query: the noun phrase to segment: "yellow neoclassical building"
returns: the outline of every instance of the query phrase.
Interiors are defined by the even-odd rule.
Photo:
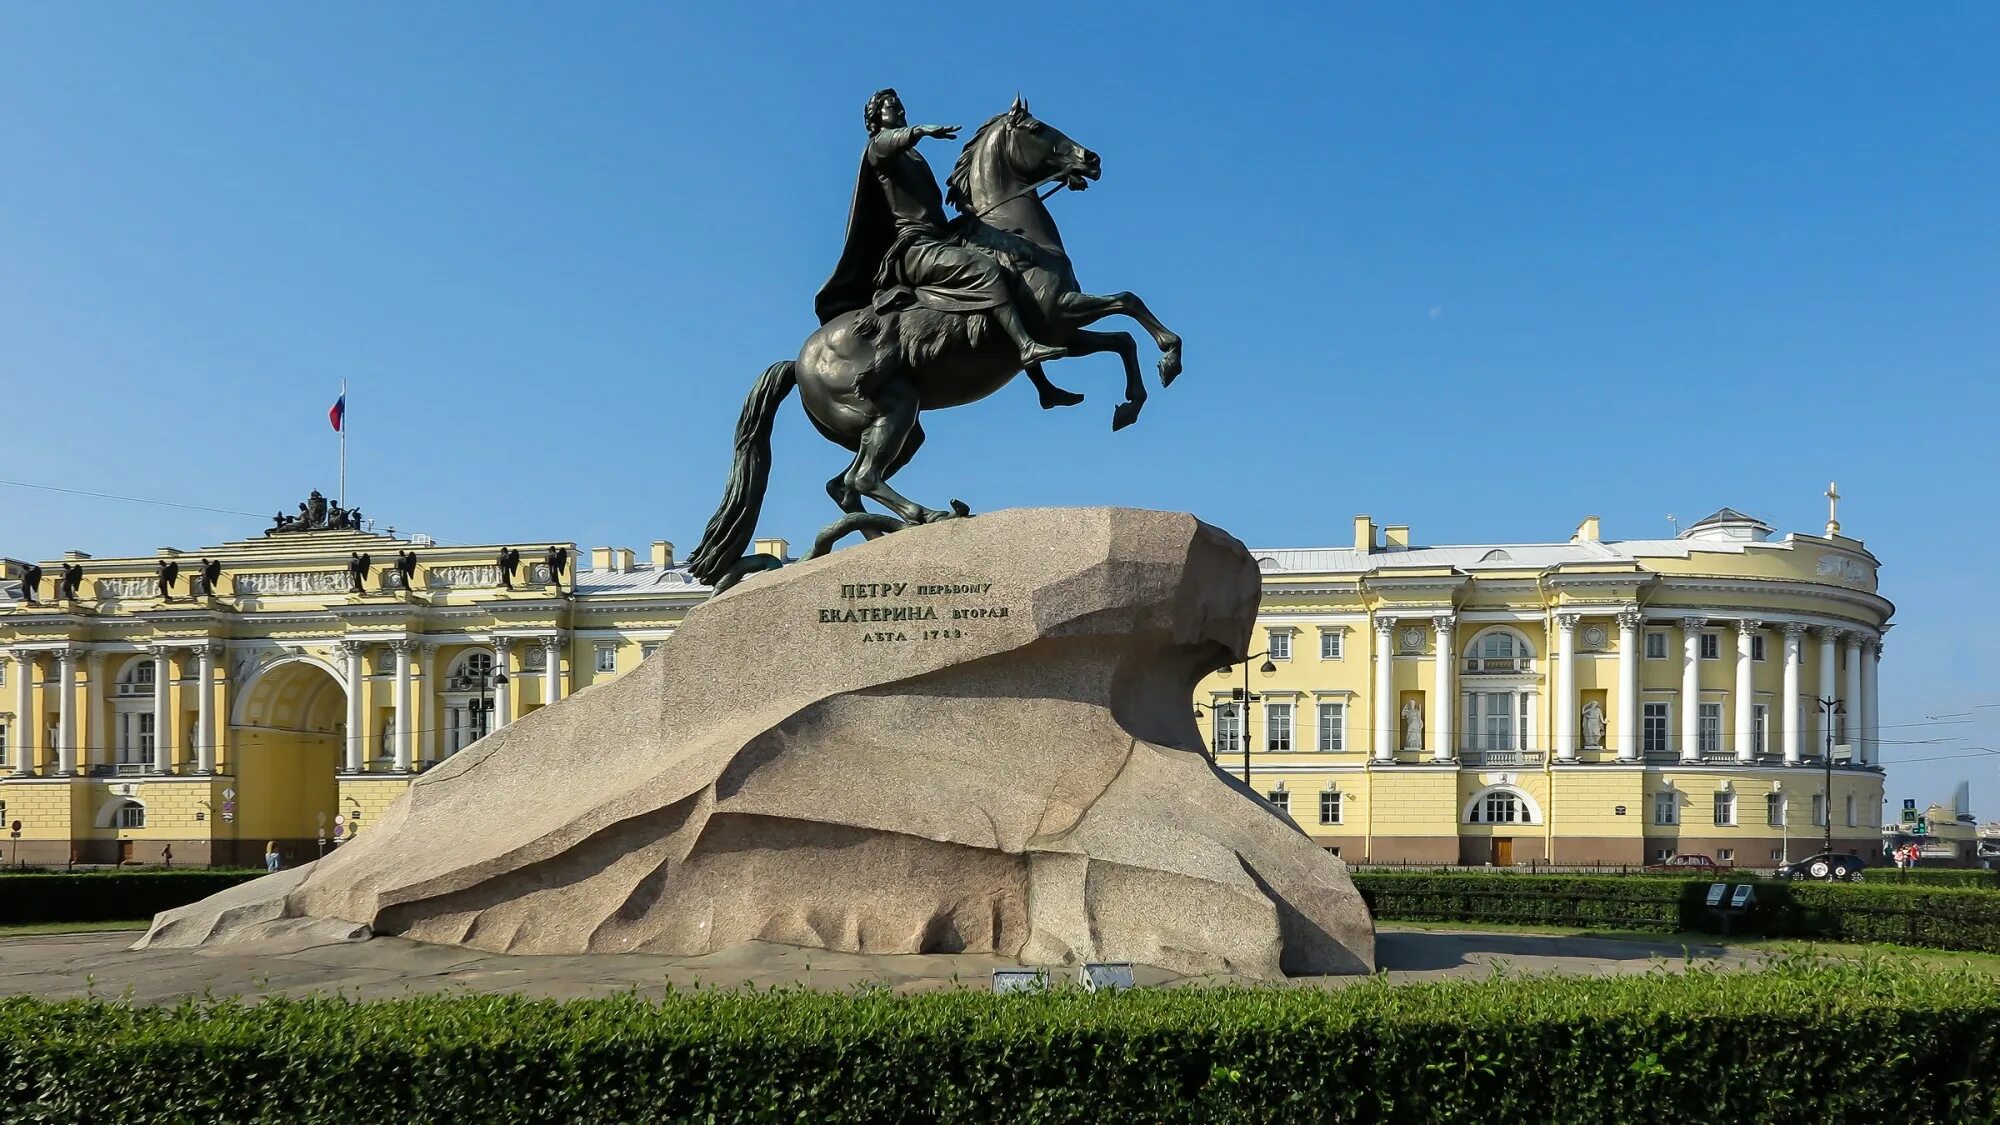
[[[1215,753],[1322,844],[1359,863],[1636,864],[1694,851],[1737,866],[1766,867],[1821,850],[1829,813],[1836,847],[1872,857],[1878,852],[1883,790],[1877,747],[1877,661],[1893,606],[1876,592],[1878,560],[1830,519],[1825,534],[1776,537],[1766,524],[1725,508],[1670,539],[1605,540],[1597,517],[1586,518],[1567,542],[1416,547],[1407,528],[1357,517],[1350,546],[1254,551],[1265,578],[1255,658],[1203,681],[1196,706]]]
[[[1875,593],[1877,560],[1830,522],[1827,535],[1774,538],[1769,527],[1725,509],[1673,539],[1603,541],[1593,517],[1566,543],[1413,547],[1407,528],[1357,518],[1351,546],[1256,551],[1266,582],[1253,659],[1204,679],[1195,698],[1201,728],[1221,761],[1341,856],[1359,862],[1633,863],[1692,850],[1748,867],[1815,851],[1829,810],[1837,843],[1868,854],[1879,847],[1882,777],[1874,751],[1875,665],[1892,606]],[[320,508],[260,537],[146,557],[4,562],[0,599],[0,820],[22,827],[0,841],[6,863],[141,862],[256,863],[270,840],[294,863],[369,825],[415,774],[466,747],[488,730],[636,666],[709,591],[678,566],[671,543],[656,540],[646,553],[541,541],[463,546],[364,532]],[[1835,698],[1833,787],[1826,793],[1821,698]],[[784,557],[783,540],[762,540],[755,549]]]

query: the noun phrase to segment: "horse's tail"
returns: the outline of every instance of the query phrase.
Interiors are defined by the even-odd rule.
[[[704,584],[713,585],[737,564],[753,539],[771,468],[770,438],[777,409],[796,384],[796,362],[788,360],[773,364],[758,378],[747,398],[736,430],[734,458],[724,496],[688,563],[689,572]]]

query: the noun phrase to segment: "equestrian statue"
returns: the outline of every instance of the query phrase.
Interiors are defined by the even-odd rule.
[[[822,555],[846,533],[870,536],[971,513],[957,500],[946,511],[925,507],[899,494],[888,482],[925,441],[919,414],[982,400],[1026,370],[1045,408],[1082,401],[1048,382],[1041,365],[1061,358],[1112,352],[1124,362],[1125,398],[1112,413],[1114,431],[1135,422],[1146,396],[1135,339],[1128,332],[1091,331],[1087,325],[1120,313],[1140,323],[1159,350],[1158,374],[1164,388],[1180,374],[1182,342],[1130,291],[1098,296],[1082,292],[1045,199],[1064,187],[1079,192],[1102,174],[1099,156],[1033,116],[1022,99],[981,126],[965,144],[942,192],[918,145],[926,139],[955,140],[960,126],[910,125],[894,89],[873,94],[863,112],[869,138],[861,160],[842,255],[815,303],[821,326],[804,342],[797,359],[774,363],[756,381],[741,412],[726,493],[687,566],[694,577],[721,590],[782,560],[743,553],[751,545],[769,475],[771,431],[778,406],[795,387],[815,429],[855,454],[850,466],[826,486],[844,516],[820,533],[808,558]],[[873,499],[892,514],[869,512],[863,499]],[[948,220],[946,201],[959,213]]]

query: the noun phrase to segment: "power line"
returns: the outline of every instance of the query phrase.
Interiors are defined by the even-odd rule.
[[[97,491],[10,480],[0,479],[0,484],[13,487],[105,499],[122,502],[242,516],[260,519],[266,518],[264,514],[156,499],[127,496]]]

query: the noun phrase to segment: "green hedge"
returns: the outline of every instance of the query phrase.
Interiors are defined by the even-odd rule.
[[[149,918],[158,912],[191,903],[264,873],[260,871],[196,869],[156,869],[152,870],[63,873],[24,873],[0,875],[0,924],[128,920]]]
[[[2000,872],[1986,869],[1948,868],[1919,868],[1898,872],[1892,868],[1871,868],[1867,874],[1867,881],[1877,881],[1894,885],[1919,885],[1953,887],[1968,889],[2000,889]]]
[[[1734,879],[1668,881],[1622,877],[1538,876],[1497,876],[1481,873],[1390,873],[1354,872],[1353,879],[1378,921],[1450,921],[1470,923],[1532,924],[1662,932],[1686,931],[1723,932],[1744,936],[1807,937],[2000,953],[2000,896],[1979,890],[1897,885],[1877,882],[1851,884]],[[1705,904],[1708,890],[1714,882],[1756,887],[1753,906],[1746,914],[1726,921]]]
[[[0,1120],[11,1122],[585,1122],[689,1121],[1204,1122],[1440,1121],[1969,1122],[2000,1114],[2000,979],[1966,970],[1924,971],[1877,963],[1779,966],[1769,971],[1660,973],[1600,978],[1516,978],[1393,986],[1376,979],[1340,989],[1192,989],[998,996],[973,990],[922,995],[710,992],[566,1003],[463,994],[362,1004],[323,999],[145,1009],[102,1002],[0,1001]]]

